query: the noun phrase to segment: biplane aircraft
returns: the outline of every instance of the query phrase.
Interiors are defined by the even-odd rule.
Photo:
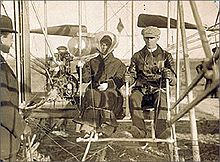
[[[18,0],[13,2],[1,2],[1,8],[7,9],[6,5],[10,5],[14,7],[14,24],[20,33],[16,38],[16,43],[15,50],[18,56],[16,57],[17,67],[17,74],[19,81],[20,89],[19,93],[20,105],[20,111],[27,122],[34,121],[39,129],[45,130],[46,134],[53,133],[58,136],[67,137],[68,133],[64,130],[68,122],[74,123],[76,126],[73,131],[80,131],[83,127],[89,134],[88,138],[79,137],[75,140],[78,142],[87,142],[85,152],[80,160],[85,162],[92,142],[97,142],[116,141],[121,142],[126,141],[155,143],[164,142],[169,144],[169,161],[179,161],[179,158],[174,124],[188,112],[190,111],[190,117],[193,148],[193,160],[200,161],[199,149],[195,116],[194,107],[202,101],[214,88],[218,87],[219,83],[218,74],[220,69],[213,65],[211,60],[216,59],[211,53],[211,47],[219,47],[219,8],[209,1],[205,1],[206,5],[210,5],[210,9],[201,4],[194,1],[184,2],[184,5],[189,5],[187,9],[191,8],[192,12],[188,13],[194,21],[184,20],[183,2],[163,2],[162,11],[156,7],[160,2],[141,2],[135,1],[121,2],[119,7],[116,1],[89,2],[85,1],[68,2],[56,1],[52,2],[46,1],[39,2]],[[136,50],[142,48],[143,43],[140,32],[140,29],[149,26],[156,26],[162,30],[162,37],[164,37],[161,42],[167,51],[171,52],[175,59],[177,76],[177,85],[175,90],[169,90],[169,85],[167,88],[169,113],[167,123],[172,134],[170,139],[159,139],[155,138],[154,122],[152,118],[146,119],[146,123],[150,123],[151,131],[151,137],[142,139],[129,138],[111,138],[99,137],[89,120],[81,122],[80,117],[80,110],[85,89],[88,84],[82,83],[82,68],[81,64],[89,60],[97,55],[98,40],[103,33],[117,33],[118,45],[114,53],[128,66],[129,60]],[[194,57],[200,58],[200,60],[205,57],[209,59],[207,66],[212,66],[216,74],[211,87],[196,97],[192,96],[192,89],[197,85],[204,75],[204,71],[200,73],[193,80],[191,77],[188,51],[192,51]],[[65,2],[65,7],[69,7],[71,3],[75,3],[74,7],[77,12],[75,13],[75,24],[71,23],[56,24],[57,19],[53,12],[48,10],[58,10],[57,6],[61,6]],[[45,135],[36,136],[36,132],[27,137],[28,144],[28,148],[25,148],[25,155],[27,161],[40,160],[52,160],[48,157],[38,158],[36,152],[41,142],[34,141],[41,141]],[[124,112],[124,118],[114,121],[118,123],[131,123],[129,111],[129,97],[131,89],[127,80],[121,90],[124,98],[123,108]],[[94,7],[101,2],[104,10],[90,13],[90,27],[85,21],[82,21],[83,14],[82,10],[86,8],[86,3]],[[180,77],[182,69],[186,78],[185,88],[180,95]],[[104,12],[104,18],[99,18],[98,22],[103,24],[98,30],[94,21],[92,13],[98,18],[100,12]],[[205,17],[201,20],[197,5],[207,10]],[[179,110],[179,103],[189,95],[188,100],[188,104]],[[51,42],[64,38],[66,40],[59,44],[58,43],[52,49]],[[210,21],[204,26],[203,20],[205,20],[207,15],[211,15],[213,20]],[[49,25],[48,13],[51,13],[51,18],[54,22]],[[79,161],[73,154],[66,150],[72,157],[72,159]],[[111,5],[116,5],[118,10],[116,13]],[[6,10],[1,10],[1,15],[7,14]],[[184,63],[180,68],[180,56]],[[67,8],[62,20],[66,19]],[[36,25],[29,26],[35,20]],[[29,49],[38,46],[38,50]],[[95,28],[91,33],[89,27]],[[37,90],[32,90],[34,86],[38,87]],[[173,8],[174,13],[171,12],[171,3]],[[49,9],[49,3],[53,8]],[[130,13],[130,19],[126,14]],[[153,8],[149,6],[153,3]],[[107,10],[111,6],[111,11]],[[44,9],[44,13],[40,12]],[[56,48],[57,52],[53,52]],[[175,95],[171,93],[175,91]]]

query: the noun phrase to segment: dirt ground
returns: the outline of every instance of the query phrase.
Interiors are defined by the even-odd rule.
[[[58,136],[52,133],[53,130],[50,129],[49,122],[44,120],[38,125],[39,121],[37,118],[30,122],[30,126],[32,127],[32,133],[37,135],[35,142],[41,142],[37,150],[42,156],[49,156],[51,161],[82,161],[82,159],[86,149],[87,143],[76,143],[76,138],[85,136],[84,134],[76,133],[75,124],[69,119],[65,131],[70,136],[66,137]],[[139,142],[100,142],[98,143],[91,143],[91,146],[85,160],[88,161],[147,161],[151,162],[156,161],[169,161],[169,152],[166,144],[160,143],[161,144],[149,143],[147,147],[143,148]],[[219,154],[219,147],[220,143],[219,138],[219,99],[207,98],[195,107],[196,114],[199,145],[201,161],[220,161]],[[178,151],[181,161],[192,161],[192,142],[190,139],[191,135],[189,119],[187,115],[182,118],[185,120],[181,120],[176,123],[176,130]],[[33,90],[37,92],[42,90],[42,87],[44,78],[39,78],[34,75]],[[115,134],[112,135],[115,137],[122,137],[121,132],[126,131],[130,124],[120,124]],[[195,86],[194,97],[198,95],[200,91],[204,89],[204,80],[202,80],[196,88]],[[195,69],[195,67],[199,62],[192,62],[191,69]],[[18,158],[19,160],[23,160],[22,151],[20,151]],[[196,76],[196,70],[192,71],[192,76]],[[186,102],[185,100],[181,106],[181,108],[185,106]],[[181,85],[183,92],[184,88],[184,82]],[[180,74],[183,75],[184,71]]]
[[[50,156],[50,161],[81,161],[85,152],[86,147],[88,143],[77,143],[76,140],[79,137],[83,137],[84,134],[75,132],[75,123],[68,119],[67,125],[65,131],[70,136],[66,137],[58,136],[51,133],[52,131],[48,125],[48,121],[44,121],[39,125],[36,124],[40,121],[36,119],[30,122],[33,132],[33,133],[37,134],[36,142],[40,142],[40,145],[37,150],[39,153],[45,156]],[[167,145],[163,143],[155,144],[157,143],[149,143],[145,148],[138,142],[92,142],[87,156],[86,157],[86,161],[157,161],[169,161],[169,153]],[[207,98],[207,99],[197,106],[196,110],[197,126],[198,130],[199,146],[200,151],[201,161],[219,161],[219,119],[218,115],[216,115],[219,111],[219,103],[218,99]],[[191,135],[190,130],[190,123],[188,119],[187,121],[188,116],[186,116],[176,124],[176,130],[178,151],[181,161],[192,161],[192,143],[190,139]],[[120,124],[117,130],[111,137],[124,137],[123,131],[127,130],[131,123],[124,124]]]

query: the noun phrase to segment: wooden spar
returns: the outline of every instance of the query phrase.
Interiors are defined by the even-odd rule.
[[[218,80],[217,80],[213,82],[209,88],[205,90],[202,94],[198,96],[189,104],[176,115],[172,118],[169,124],[170,125],[174,123],[182,117],[191,109],[204,99],[204,98],[208,96],[209,93],[219,85],[220,81]]]
[[[21,72],[20,59],[20,55],[19,50],[18,52],[20,42],[19,41],[19,35],[15,34],[15,50],[16,66],[16,73],[18,84],[18,90],[19,102],[20,105],[21,101],[21,93],[20,89],[21,77]],[[16,31],[20,32],[16,29],[18,29],[17,24],[18,26],[17,21],[17,16],[18,12],[17,14],[18,11],[16,7],[19,7],[18,6],[18,5],[16,6],[16,0],[13,0],[14,16],[14,26],[16,30]]]
[[[80,64],[82,63],[81,57],[82,51],[82,2],[80,1],[78,1],[78,14],[79,30],[79,50]],[[79,103],[79,107],[81,110],[82,102],[82,65],[80,65],[79,68],[79,95],[80,99]]]
[[[59,108],[60,109],[56,108],[54,109],[52,108],[44,108],[40,109],[32,109],[31,112],[30,117],[35,118],[58,118],[73,119],[74,116],[78,115],[79,111],[78,110],[73,108],[71,109],[61,108],[63,109]],[[27,110],[28,112],[28,109]]]
[[[44,0],[44,24],[45,36],[44,40],[45,54],[45,64],[47,69],[49,70],[49,66],[48,55],[48,46],[46,41],[47,41],[46,39],[48,38],[47,23],[47,2],[48,1]],[[48,77],[46,77],[45,81],[46,79],[46,90],[47,90],[51,89],[49,88],[49,84]]]
[[[77,140],[75,141],[80,142],[105,142],[110,141],[125,142],[149,142],[153,143],[157,142],[156,143],[160,142],[173,143],[174,141],[170,139],[160,139],[144,138],[97,138],[99,139],[94,138],[90,139],[91,138],[87,139],[81,138],[77,138]]]
[[[191,81],[191,74],[189,61],[189,57],[187,48],[186,35],[185,29],[184,18],[183,4],[181,0],[178,0],[178,6],[180,17],[181,36],[182,40],[183,51],[183,55],[185,67],[186,84],[187,86],[190,85]],[[200,156],[199,152],[198,139],[196,121],[195,114],[195,110],[196,109],[192,108],[189,113],[190,113],[190,121],[192,140],[193,160],[196,161],[200,161]],[[190,103],[192,101],[193,97],[193,92],[191,91],[188,95],[188,103]]]
[[[179,53],[180,55],[179,50],[180,43],[179,41],[180,25],[180,20],[179,15],[178,4],[177,7],[177,26],[176,41],[176,71],[177,79],[176,88],[176,92],[175,101],[177,101],[179,97],[180,85],[180,60]],[[180,112],[179,111],[179,105],[177,105],[176,109],[176,113]],[[177,3],[179,3],[178,1]]]
[[[15,39],[14,37],[15,41],[15,44],[14,42],[15,46],[15,52],[16,66],[16,76],[20,75],[18,73],[18,63],[19,65],[17,53],[18,52],[17,49],[17,36],[15,33]],[[13,12],[14,16],[14,27],[17,32],[17,28],[16,13],[16,5],[15,0],[13,0],[13,4],[14,14]],[[1,7],[1,2],[0,4],[0,9]],[[19,86],[19,83],[18,84]]]
[[[168,113],[167,114],[167,120],[170,121],[170,94],[169,85],[169,81],[170,80],[166,79],[166,90],[167,104]],[[167,15],[168,19],[167,24],[167,49],[169,46],[169,40],[170,26],[170,0],[168,0],[167,7]],[[172,139],[172,136],[171,137]]]
[[[19,99],[20,103],[24,101],[24,69],[23,71],[24,67],[24,53],[23,38],[23,34],[22,36],[23,30],[23,2],[24,1],[20,0],[18,2],[18,6],[19,22],[19,28],[18,32],[19,38],[19,44],[20,42],[19,47],[19,63],[20,69],[19,67],[20,73],[19,73],[20,75],[18,79],[19,85]]]
[[[130,119],[131,115],[130,117],[129,104],[129,82],[127,78],[125,81],[125,92],[126,90],[125,95],[126,96],[125,103],[126,101],[125,106],[125,118],[123,119]]]
[[[166,79],[166,90],[167,106],[167,121],[169,122],[171,118],[170,103],[170,92],[169,81],[170,80]],[[167,20],[168,18],[167,23],[167,48],[169,47],[169,43],[170,31],[170,15],[171,1],[169,0],[167,2]],[[171,125],[173,126],[170,129],[170,137],[172,141],[176,136],[174,130],[175,132],[175,125]],[[173,144],[169,144],[170,157],[170,161],[174,161],[173,152]],[[177,150],[174,152],[178,154]],[[175,147],[176,149],[178,148],[176,147]],[[177,154],[176,157],[178,156]],[[175,140],[176,142],[176,139]]]
[[[131,12],[132,10],[131,17],[131,22],[132,20],[131,24],[132,38],[132,43],[131,41],[132,48],[131,46],[132,49],[131,50],[133,56],[134,52],[134,4],[133,0],[131,2]]]
[[[177,76],[176,91],[175,99],[176,101],[179,97],[180,85],[180,66],[179,49],[179,40],[180,26],[180,22],[179,15],[178,4],[177,7],[177,23],[176,40],[176,72]],[[173,134],[174,140],[174,148],[175,154],[174,152],[175,157],[174,161],[179,161],[179,159],[180,161],[178,152],[177,139],[176,134]],[[177,108],[175,109],[175,113],[176,115],[179,111],[179,105],[177,105]],[[175,132],[175,122],[172,126],[173,132]]]
[[[93,137],[95,134],[95,132],[92,132],[89,139],[85,152],[83,156],[82,161],[83,162],[86,160],[86,157],[89,151]]]
[[[107,31],[107,0],[104,0],[104,31]]]
[[[47,29],[47,2],[48,1],[44,0],[44,28],[46,36],[45,37],[49,36],[46,34],[48,34]],[[45,40],[45,62],[47,66],[48,64],[48,47],[46,41],[46,37]]]
[[[126,99],[125,102],[126,100],[125,118],[123,119],[130,119],[129,103],[129,93],[130,95],[129,88],[129,81],[130,80],[126,79],[125,84],[125,91]],[[131,25],[132,33],[131,38],[132,36],[131,44],[132,53],[131,51],[132,56],[134,53],[134,5],[133,0],[131,2],[131,12],[132,10],[131,15],[131,21],[132,19]],[[128,77],[130,76],[126,76],[126,78]]]
[[[187,95],[196,85],[202,78],[203,77],[203,73],[201,71],[193,80],[190,84],[180,96],[179,98],[178,96],[178,100],[173,104],[172,110],[173,109],[178,106],[178,105]]]
[[[24,83],[25,89],[24,87],[25,92],[24,94],[25,96],[25,100],[29,100],[31,91],[31,76],[30,59],[30,31],[29,14],[29,1],[24,1],[23,19],[24,23],[23,29],[23,33],[22,33],[24,37],[24,80],[25,78]]]
[[[204,27],[203,27],[201,19],[198,13],[198,10],[195,2],[191,0],[189,1],[191,6],[191,7],[195,21],[197,25],[197,27],[201,41],[203,49],[207,58],[211,58],[212,56],[211,51],[208,40],[207,39],[207,38]],[[215,79],[219,79],[219,68],[215,65],[217,64],[213,64],[214,78]]]
[[[207,58],[211,58],[212,56],[210,46],[209,46],[205,31],[205,29],[202,24],[200,17],[199,17],[197,8],[195,2],[192,1],[192,0],[188,1],[190,2],[191,7],[195,21],[197,25],[197,27],[201,40],[204,51]]]

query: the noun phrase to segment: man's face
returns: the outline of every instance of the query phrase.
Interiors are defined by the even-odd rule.
[[[106,43],[103,43],[102,41],[101,46],[101,50],[102,54],[106,55],[109,48]]]
[[[3,44],[9,47],[12,47],[13,41],[13,37],[12,33],[8,33],[8,35],[6,36],[1,36],[1,38],[2,44]]]
[[[157,47],[157,42],[159,39],[159,37],[144,37],[145,45],[146,43],[147,48],[152,49]]]

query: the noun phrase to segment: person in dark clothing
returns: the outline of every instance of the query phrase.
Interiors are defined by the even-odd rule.
[[[13,42],[13,33],[17,32],[12,28],[12,20],[8,16],[0,15],[0,38],[1,36],[0,45],[0,161],[16,161],[16,155],[20,147],[20,138],[24,131],[25,127],[25,123],[18,111],[19,104],[18,99],[18,83],[17,78],[14,73],[12,69],[9,65],[4,57],[8,54]]]
[[[196,66],[196,69],[197,73],[198,73],[202,71],[206,72],[204,73],[204,77],[206,81],[205,82],[205,86],[204,90],[205,90],[211,86],[212,82],[212,75],[213,71],[212,66],[205,66],[207,61],[210,59],[204,59],[200,64]],[[219,55],[219,47],[216,47],[212,49],[212,51],[214,55],[213,63],[218,64],[219,62],[218,63]],[[219,86],[217,87],[210,92],[210,94],[209,94],[211,98],[218,98],[218,90]],[[218,48],[218,52],[217,50]]]
[[[84,64],[82,71],[82,81],[85,83],[90,83],[87,88],[83,99],[82,108],[82,120],[91,120],[89,123],[93,125],[93,126],[97,128],[102,127],[103,124],[112,125],[110,126],[116,127],[117,125],[116,119],[121,118],[123,113],[123,97],[119,90],[124,84],[125,80],[126,67],[122,61],[115,57],[112,52],[116,47],[118,43],[116,37],[113,33],[107,32],[101,32],[97,39],[98,44],[98,48],[97,48],[99,55]]]
[[[166,98],[166,79],[168,79],[171,86],[176,85],[176,79],[174,69],[174,62],[171,54],[162,49],[157,43],[159,39],[160,35],[160,30],[156,27],[152,26],[148,26],[142,30],[143,37],[146,44],[143,49],[137,52],[132,56],[130,66],[128,70],[130,77],[130,85],[135,84],[133,88],[132,92],[130,96],[130,110],[133,126],[131,132],[134,136],[139,137],[144,137],[148,134],[145,125],[143,112],[148,112],[149,108],[154,108],[154,121],[155,125],[156,137],[160,137],[161,133],[166,129],[167,103]]]

